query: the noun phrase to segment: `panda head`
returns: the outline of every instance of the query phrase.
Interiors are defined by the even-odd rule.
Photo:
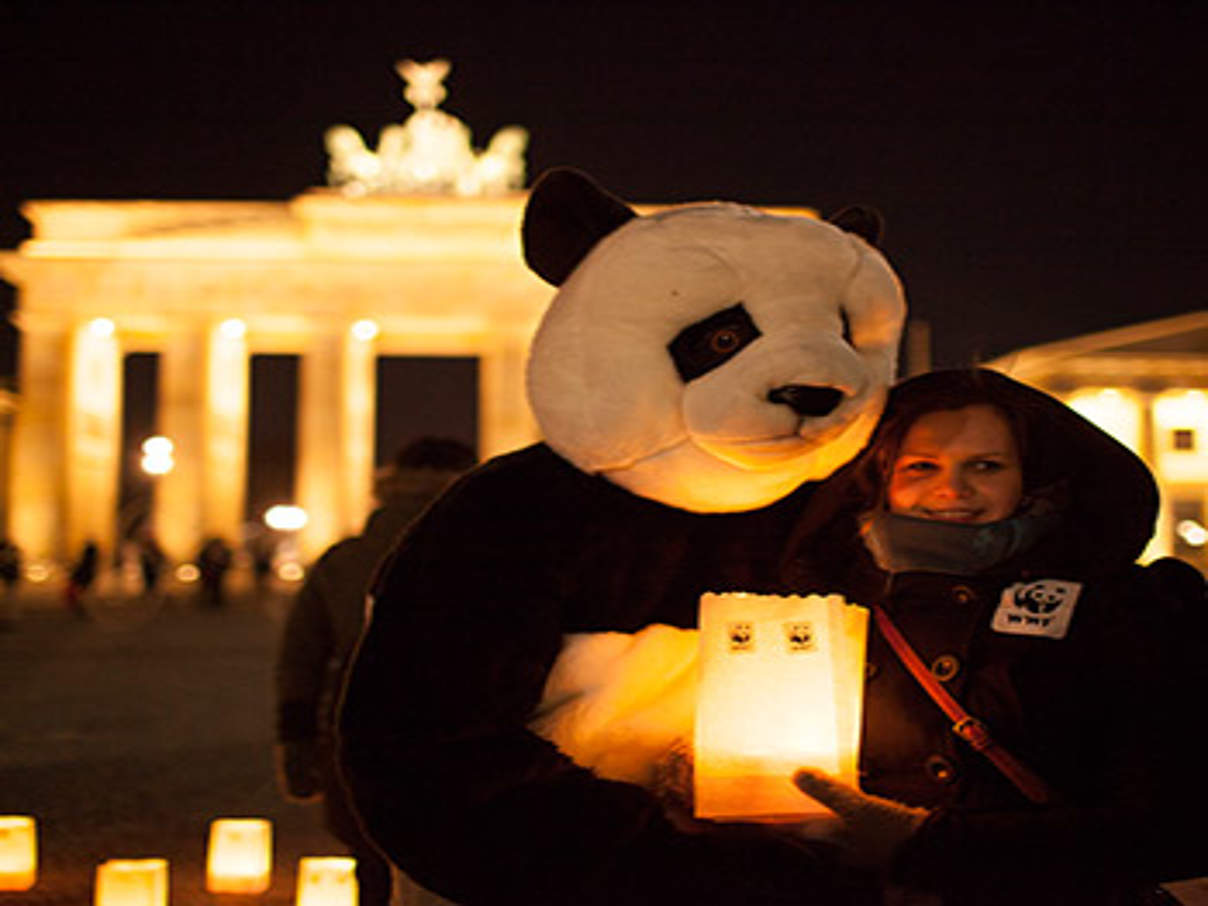
[[[562,169],[547,172],[531,190],[523,230],[526,262],[538,275],[559,288],[533,339],[527,373],[529,400],[548,445],[585,472],[597,474],[641,496],[697,513],[751,510],[778,500],[806,481],[823,479],[860,451],[880,413],[893,373],[905,306],[899,282],[882,256],[854,231],[870,223],[858,214],[833,223],[802,216],[775,216],[731,203],[696,204],[641,217],[578,171]]]

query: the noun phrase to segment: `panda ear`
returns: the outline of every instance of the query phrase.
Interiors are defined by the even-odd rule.
[[[856,234],[873,246],[877,246],[883,234],[884,226],[884,220],[881,214],[874,208],[858,205],[853,205],[844,208],[832,215],[826,218],[828,222],[848,232]]]
[[[637,215],[623,202],[603,189],[585,173],[571,168],[556,168],[547,171],[538,178],[530,193],[522,226],[522,238],[525,261],[536,274],[552,285],[559,286],[598,241]]]

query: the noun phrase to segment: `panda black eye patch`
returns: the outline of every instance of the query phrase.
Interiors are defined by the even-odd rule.
[[[728,308],[718,311],[704,319],[686,327],[667,345],[679,376],[685,383],[703,375],[730,359],[761,334],[741,302]]]

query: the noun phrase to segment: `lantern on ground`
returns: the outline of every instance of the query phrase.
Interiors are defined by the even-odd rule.
[[[268,889],[271,878],[272,852],[271,823],[265,819],[243,818],[215,819],[211,824],[208,844],[206,874],[206,890],[213,893],[259,894]]]
[[[791,779],[797,768],[816,768],[855,785],[863,698],[864,661],[868,612],[836,595],[799,597],[733,593],[702,595],[700,615],[700,657],[694,757],[695,812],[698,817],[719,820],[788,821],[829,811],[797,790]]]
[[[33,816],[3,815],[0,819],[0,891],[23,891],[32,888],[36,879],[37,856],[36,825]]]
[[[94,906],[166,906],[168,898],[168,864],[166,860],[158,858],[144,859],[118,859],[108,860],[97,867],[95,883]]]
[[[305,857],[299,860],[295,906],[358,906],[358,888],[355,872],[356,860],[350,857]]]

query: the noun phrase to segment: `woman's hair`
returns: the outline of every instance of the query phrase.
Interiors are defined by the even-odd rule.
[[[1044,475],[1029,433],[1029,401],[1020,398],[998,374],[984,370],[955,370],[927,373],[898,386],[891,394],[881,421],[871,441],[859,476],[866,498],[883,504],[892,469],[904,439],[911,426],[922,416],[933,412],[954,410],[976,405],[989,405],[1002,416],[1013,436],[1021,463],[1024,492],[1052,483],[1056,476]]]

